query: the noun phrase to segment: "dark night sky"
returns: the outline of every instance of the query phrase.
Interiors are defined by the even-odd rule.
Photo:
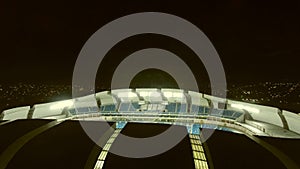
[[[1,54],[0,71],[1,83],[25,81],[42,81],[46,83],[50,81],[61,81],[65,83],[71,83],[73,68],[77,56],[85,42],[96,30],[110,21],[125,15],[138,12],[153,11],[169,13],[186,19],[198,26],[210,39],[218,52],[224,65],[229,83],[261,81],[300,81],[299,75],[300,57],[300,1],[249,1],[231,0],[213,1],[209,0],[185,1],[164,0],[158,1],[107,1],[87,2],[71,1],[67,2],[59,1],[21,1],[11,0],[7,2],[1,2],[0,9],[0,48]],[[138,38],[127,43],[134,46],[141,43],[146,47],[156,44],[155,40],[145,43],[145,36],[143,41]],[[115,48],[113,53],[117,53],[118,57],[126,57],[126,48]],[[173,44],[176,49],[176,43],[168,41],[169,46]],[[102,69],[111,69],[110,65]],[[191,67],[196,66],[191,63]]]

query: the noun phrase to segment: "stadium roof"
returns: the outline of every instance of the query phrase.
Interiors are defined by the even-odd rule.
[[[212,96],[196,92],[176,89],[164,89],[146,88],[144,89],[122,89],[106,91],[83,97],[60,101],[29,106],[19,107],[3,111],[1,115],[0,131],[5,136],[0,142],[1,147],[0,168],[42,168],[85,168],[113,168],[125,166],[132,168],[228,168],[264,168],[268,167],[277,168],[289,167],[298,168],[300,163],[297,158],[298,146],[300,135],[300,115],[273,107],[246,103]],[[124,142],[120,134],[138,138],[152,137],[167,130],[171,126],[175,126],[175,130],[186,135],[171,149],[158,155],[145,158],[134,158],[117,155],[110,151]],[[93,138],[87,133],[81,123],[96,130],[97,137]],[[203,139],[203,129],[214,130],[214,134],[206,140]],[[95,139],[102,141],[100,147],[96,144]],[[109,125],[103,125],[107,121]],[[110,130],[110,126],[115,130]]]

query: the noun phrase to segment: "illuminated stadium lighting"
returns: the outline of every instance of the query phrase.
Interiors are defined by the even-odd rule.
[[[56,103],[55,104],[50,106],[50,110],[61,109],[65,108],[66,107],[70,107],[74,104],[73,101],[69,100],[65,100],[67,101],[63,101]]]
[[[149,92],[140,92],[139,95],[143,97],[148,96],[149,96]]]
[[[136,97],[138,96],[134,93],[130,92],[121,92],[123,93],[119,93],[118,96],[119,97],[124,97],[131,98]]]
[[[167,97],[172,97],[172,95],[173,97],[172,92],[164,92],[164,96]]]
[[[240,104],[231,104],[231,107],[236,108],[243,110],[244,110],[255,113],[259,113],[260,112],[259,109],[253,107],[247,106]]]
[[[191,167],[180,167],[183,168],[208,169],[212,165],[222,163],[218,168],[223,168],[226,163],[221,159],[215,163],[210,161],[211,156],[207,153],[207,147],[217,142],[221,142],[225,139],[235,142],[224,151],[224,146],[218,150],[212,148],[213,154],[223,153],[222,158],[226,157],[227,152],[235,150],[236,144],[241,143],[237,146],[243,146],[245,139],[242,134],[248,138],[248,145],[237,152],[240,160],[246,160],[236,168],[243,168],[248,159],[243,158],[245,154],[244,149],[252,151],[255,147],[265,150],[266,146],[271,154],[281,153],[273,145],[268,142],[263,142],[265,138],[270,139],[277,136],[276,140],[285,142],[286,138],[300,139],[299,123],[300,117],[297,115],[283,110],[282,114],[290,128],[288,130],[283,127],[281,119],[277,109],[270,107],[263,107],[265,111],[260,110],[259,105],[236,102],[228,99],[230,109],[225,109],[223,114],[220,113],[221,109],[209,107],[208,102],[216,102],[213,97],[206,96],[207,98],[206,103],[200,93],[182,92],[177,89],[142,89],[147,98],[130,98],[133,92],[128,90],[124,92],[116,91],[116,95],[112,96],[110,92],[106,92],[96,93],[96,99],[100,101],[100,105],[96,104],[90,107],[91,99],[94,99],[94,95],[88,95],[83,97],[43,104],[36,104],[32,112],[29,106],[5,110],[0,118],[0,126],[5,125],[9,122],[14,123],[19,122],[15,119],[28,119],[23,122],[29,122],[33,118],[35,122],[40,119],[54,119],[57,121],[50,121],[49,124],[45,124],[48,128],[41,126],[46,131],[38,130],[43,132],[43,137],[33,129],[30,134],[40,135],[32,140],[37,148],[27,147],[27,144],[22,145],[27,149],[28,153],[38,154],[35,158],[39,157],[39,148],[40,139],[43,141],[48,141],[47,145],[52,146],[42,156],[47,156],[47,159],[52,158],[58,151],[68,157],[72,155],[75,146],[78,154],[82,154],[83,158],[88,158],[90,153],[98,152],[98,158],[92,163],[90,168],[94,165],[93,169],[110,168],[119,168],[117,167],[106,167],[114,165],[117,160],[113,158],[111,151],[114,144],[122,144],[118,136],[124,127],[124,133],[130,132],[138,137],[140,133],[145,132],[150,135],[155,135],[157,130],[167,128],[172,125],[182,131],[186,132],[189,138],[186,137],[176,145],[185,146],[181,148],[178,147],[171,151],[166,152],[168,156],[163,159],[155,157],[149,160],[156,159],[157,164],[171,157],[180,156],[181,152],[185,151],[185,157],[190,159],[183,163]],[[102,149],[91,149],[89,153],[85,154],[81,152],[85,150],[87,145],[77,146],[82,144],[81,138],[78,139],[79,134],[85,139],[90,140],[89,134],[93,134],[94,132],[82,135],[82,126],[79,124],[92,124],[102,125],[99,133],[107,138],[103,143]],[[210,141],[214,139],[203,138],[208,142],[207,146],[202,143],[201,132],[207,129],[214,132],[214,138],[219,140]],[[70,137],[53,137],[53,131],[64,132],[68,129],[72,130]],[[279,158],[276,165],[283,165],[279,168],[295,168],[293,164],[287,163]],[[110,123],[117,129],[113,130],[103,130],[105,121]],[[266,154],[256,153],[261,156],[256,159],[264,162],[264,158],[269,152],[264,153]],[[14,144],[19,144],[19,139],[23,144],[23,139],[29,138],[21,136]],[[171,97],[161,99],[156,97],[166,94]],[[51,139],[57,139],[63,144],[55,144]],[[8,155],[0,157],[1,162],[9,155],[9,151],[5,151]],[[185,102],[177,102],[187,97],[191,98]],[[249,111],[250,113],[245,116],[241,110]],[[128,162],[124,161],[128,165],[133,164],[132,159]],[[228,132],[229,137],[224,137],[224,132]],[[269,160],[268,163],[273,164],[275,160]],[[244,141],[232,140],[233,139],[243,139]],[[25,154],[21,159],[30,155]],[[60,162],[65,164],[65,159]],[[251,168],[255,168],[255,162]],[[45,158],[40,156],[39,160]],[[299,144],[295,142],[295,147]],[[35,168],[33,167],[23,167],[26,168]],[[175,165],[181,164],[181,161]],[[261,152],[258,148],[257,152]]]
[[[143,92],[139,92],[139,95],[143,97],[160,97],[160,94],[156,92],[155,92],[141,91]]]
[[[170,97],[182,98],[183,97],[183,93],[173,92],[164,92],[164,96],[167,97],[171,98]]]
[[[139,101],[138,103],[139,105],[146,104],[146,102],[144,101]]]
[[[184,96],[183,93],[173,93],[173,97],[182,98]]]
[[[163,105],[167,105],[170,104],[166,101],[163,101],[162,103]]]

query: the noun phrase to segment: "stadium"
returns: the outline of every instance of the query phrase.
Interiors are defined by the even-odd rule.
[[[299,168],[300,162],[298,157],[300,132],[300,118],[298,114],[276,108],[226,99],[192,91],[187,91],[179,89],[161,88],[138,88],[134,89],[118,89],[96,93],[92,95],[66,100],[13,108],[2,112],[1,117],[0,131],[2,136],[0,140],[0,168],[14,169],[19,168],[92,168],[96,169],[105,168],[227,168]],[[119,138],[120,134],[136,138],[146,138],[161,134],[171,126],[179,133],[185,136],[170,149],[157,155],[144,158],[132,158],[114,154],[111,150],[121,145],[123,140]],[[101,146],[95,143],[85,131],[82,126],[89,126],[100,136]],[[213,133],[210,137],[204,140],[202,131],[207,131]],[[154,145],[160,147],[159,143]]]
[[[2,19],[1,35],[0,96],[0,169],[167,169],[266,169],[296,169],[300,168],[300,112],[299,49],[300,30],[299,13],[300,3],[284,3],[280,1],[262,2],[233,0],[229,1],[150,1],[98,1],[94,3],[52,1],[46,2],[14,1],[1,5]]]

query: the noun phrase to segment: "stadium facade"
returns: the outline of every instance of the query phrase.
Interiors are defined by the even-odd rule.
[[[2,131],[0,163],[0,168],[48,168],[152,168],[273,168],[299,168],[300,160],[296,157],[299,151],[300,127],[300,118],[298,114],[276,108],[215,97],[197,92],[174,89],[139,88],[141,89],[122,89],[100,92],[93,95],[67,100],[19,107],[3,111],[1,115],[0,131]],[[118,145],[120,141],[118,137],[120,133],[134,137],[148,137],[156,135],[166,130],[171,125],[175,126],[179,132],[186,132],[186,136],[176,145],[172,149],[157,156],[145,158],[134,158],[122,157],[110,152],[113,147]],[[99,129],[99,133],[105,136],[101,147],[97,146],[83,131],[79,122],[87,123]],[[211,137],[204,141],[202,133],[203,128],[213,132]],[[115,130],[111,131],[104,125],[105,121]]]

